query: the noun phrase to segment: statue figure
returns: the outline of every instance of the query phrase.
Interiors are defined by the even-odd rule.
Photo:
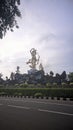
[[[16,73],[20,73],[20,69],[19,71],[20,67],[18,65],[17,68]]]
[[[33,58],[29,59],[30,60],[26,63],[31,65],[28,65],[31,67],[29,68],[36,69],[36,65],[40,62],[39,61],[40,56],[38,54],[36,49],[32,48],[30,51],[32,57]]]
[[[40,63],[39,68],[39,70],[43,70],[43,66],[42,63]]]

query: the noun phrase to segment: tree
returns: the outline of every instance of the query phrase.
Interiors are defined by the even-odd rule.
[[[50,71],[50,75],[52,78],[54,74],[53,71]]]
[[[3,75],[2,74],[1,72],[0,74],[0,79],[1,79]]]
[[[73,82],[73,72],[70,72],[68,76],[69,77],[69,81],[72,82]]]
[[[6,76],[6,82],[8,80],[8,76]]]
[[[54,82],[54,78],[53,75],[54,75],[53,71],[50,71],[49,80],[50,83],[52,84]]]
[[[21,14],[18,8],[18,7],[20,4],[20,0],[0,0],[0,39],[4,38],[3,37],[3,35],[4,37],[7,31],[8,30],[14,31],[13,30],[14,25],[16,28],[20,28],[19,27],[17,23],[16,16],[21,17]]]
[[[61,84],[61,78],[60,74],[56,73],[55,80],[57,84]]]
[[[10,77],[10,78],[12,81],[15,80],[15,75],[12,71]]]
[[[3,79],[2,78],[3,74],[1,72],[0,75],[0,84],[3,84]]]
[[[64,82],[66,81],[66,71],[63,71],[61,75],[61,79],[63,83]]]

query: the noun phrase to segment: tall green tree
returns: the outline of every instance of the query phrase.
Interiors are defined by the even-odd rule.
[[[72,82],[73,82],[73,72],[70,72],[68,76],[69,77],[69,81]]]
[[[20,28],[19,27],[17,23],[16,16],[19,17],[21,17],[21,13],[19,9],[18,8],[19,4],[20,6],[20,0],[0,0],[0,38],[1,40],[6,33],[8,29],[9,30],[13,31],[13,27],[16,26],[16,28]]]
[[[61,84],[61,75],[57,73],[56,72],[55,81],[57,84]]]
[[[66,81],[66,71],[63,71],[61,75],[61,79],[63,83],[64,82]]]

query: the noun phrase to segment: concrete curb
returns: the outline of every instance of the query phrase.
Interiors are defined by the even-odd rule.
[[[27,99],[43,99],[41,100],[45,99],[51,101],[73,101],[73,98],[68,98],[56,97],[39,97],[27,96],[0,96],[0,97],[4,98],[2,97],[7,98],[5,97],[10,98],[14,98]]]

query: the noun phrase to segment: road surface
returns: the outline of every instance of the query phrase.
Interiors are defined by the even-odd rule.
[[[51,101],[44,99],[34,99],[20,98],[0,97],[0,130],[73,130],[73,102],[61,101]]]

